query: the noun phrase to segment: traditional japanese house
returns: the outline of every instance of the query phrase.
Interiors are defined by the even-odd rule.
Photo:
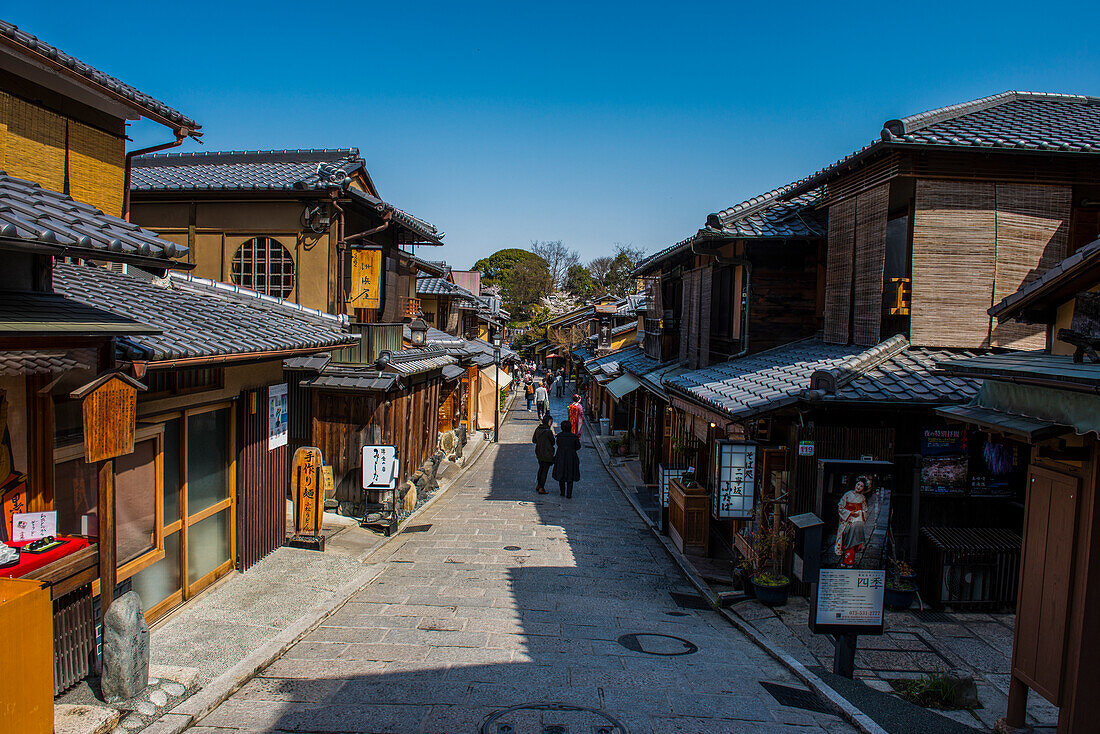
[[[1092,653],[1100,649],[1095,620],[1098,614],[1097,573],[1091,561],[1100,548],[1100,442],[1100,398],[1100,361],[1095,350],[1100,344],[1100,239],[1084,247],[988,310],[1001,326],[1037,326],[1047,346],[1037,351],[1000,353],[950,361],[943,366],[952,375],[981,380],[981,390],[971,403],[939,411],[947,418],[980,430],[1000,455],[1005,468],[1018,461],[1026,467],[1022,473],[1005,471],[1004,480],[1014,482],[1024,501],[1023,538],[1006,730],[1020,730],[1027,725],[1026,713],[1029,690],[1038,693],[1059,708],[1058,732],[1092,731],[1100,711],[1100,684],[1092,669]],[[969,571],[984,578],[960,577],[966,570],[948,562],[948,571],[935,570],[950,584],[1007,583],[993,568]]]
[[[1011,92],[886,123],[877,141],[819,173],[729,211],[765,215],[774,203],[782,221],[799,226],[804,258],[783,257],[784,237],[765,247],[778,262],[803,264],[804,277],[793,302],[814,316],[784,326],[786,344],[755,343],[755,334],[771,339],[771,325],[753,305],[788,286],[762,283],[749,247],[747,263],[732,263],[737,301],[749,304],[734,356],[717,363],[710,315],[717,310],[698,293],[719,293],[710,279],[723,257],[738,257],[737,230],[714,214],[697,236],[673,249],[694,251],[679,282],[672,269],[650,284],[650,300],[681,302],[677,334],[647,312],[646,343],[654,358],[674,355],[690,370],[662,380],[672,402],[669,461],[707,467],[708,481],[717,484],[714,453],[722,438],[721,451],[753,455],[753,485],[736,488],[739,496],[768,497],[770,513],[826,511],[815,497],[812,467],[816,459],[867,457],[895,462],[893,530],[897,554],[917,559],[925,542],[940,547],[946,542],[930,528],[971,526],[1004,530],[1001,560],[1011,566],[1011,538],[1023,521],[1022,497],[991,477],[981,436],[948,428],[932,409],[971,398],[974,382],[939,376],[936,365],[961,353],[974,354],[993,348],[1025,349],[1044,344],[1041,328],[990,321],[988,304],[1041,274],[1074,247],[1095,237],[1096,211],[1082,204],[1092,198],[1100,171],[1094,161],[1100,136],[1100,107],[1092,98]],[[742,502],[729,511],[720,488],[712,497],[718,535],[736,543],[755,513]],[[1003,593],[967,602],[1009,604],[1015,589],[1005,586]],[[940,589],[925,589],[925,600],[947,603],[959,601]],[[643,263],[644,275],[656,266]]]
[[[465,336],[471,332],[471,325],[468,318],[464,319],[463,315],[472,311],[476,314],[477,310],[484,305],[475,294],[451,281],[446,277],[420,277],[417,281],[417,294],[420,299],[423,318],[429,325],[455,336]]]
[[[145,155],[134,158],[131,180],[131,218],[171,240],[187,246],[196,275],[234,284],[331,313],[344,314],[362,323],[394,323],[421,311],[416,289],[417,274],[442,275],[443,268],[416,257],[410,248],[441,245],[442,233],[431,225],[383,201],[357,148],[341,149],[186,153]]]

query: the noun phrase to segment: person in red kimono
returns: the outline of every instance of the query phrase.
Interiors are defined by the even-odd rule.
[[[867,476],[858,476],[853,487],[842,496],[838,504],[838,513],[839,521],[834,551],[841,559],[841,566],[850,568],[854,565],[857,553],[861,551],[868,538],[866,527],[867,513],[867,498],[871,492],[871,479]]]
[[[572,431],[578,438],[582,436],[583,411],[583,407],[581,403],[581,396],[578,394],[573,394],[573,401],[568,408],[568,414],[570,423],[572,427]]]

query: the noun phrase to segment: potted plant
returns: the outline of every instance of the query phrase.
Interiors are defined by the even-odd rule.
[[[903,611],[910,608],[914,600],[917,587],[911,582],[901,580],[892,576],[887,578],[884,590],[884,606],[895,611]]]
[[[755,590],[752,581],[752,577],[757,573],[749,561],[745,560],[740,563],[734,565],[733,572],[733,578],[740,582],[742,592],[749,598],[755,598]]]
[[[896,559],[892,559],[891,564],[894,577],[899,581],[911,584],[915,584],[917,575],[916,571],[906,562]]]
[[[786,522],[779,522],[760,530],[756,536],[755,548],[760,571],[751,578],[756,598],[762,603],[769,606],[781,606],[787,603],[790,580],[780,570],[784,555],[792,540],[792,531]]]

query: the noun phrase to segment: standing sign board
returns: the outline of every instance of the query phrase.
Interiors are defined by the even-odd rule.
[[[881,634],[883,630],[883,595],[885,583],[885,548],[889,520],[893,465],[889,462],[868,460],[854,461],[818,460],[817,515],[823,519],[818,579],[811,589],[809,626],[812,632],[834,634]]]
[[[268,393],[269,451],[285,445],[288,441],[288,384],[283,384],[269,386]]]
[[[395,489],[398,472],[398,460],[396,447],[381,445],[368,445],[362,447],[363,488],[376,490],[387,489]]]
[[[294,452],[291,475],[291,486],[295,509],[295,531],[298,536],[309,535],[316,536],[321,534],[323,499],[321,495],[323,489],[322,468],[322,455],[320,449],[313,447],[303,447]]]

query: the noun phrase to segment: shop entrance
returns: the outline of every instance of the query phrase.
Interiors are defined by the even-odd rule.
[[[164,559],[133,576],[133,588],[140,594],[148,618],[154,618],[195,595],[232,569],[235,540],[234,506],[235,466],[232,449],[233,421],[231,405],[227,403],[187,410],[158,419],[163,427],[163,517]]]

